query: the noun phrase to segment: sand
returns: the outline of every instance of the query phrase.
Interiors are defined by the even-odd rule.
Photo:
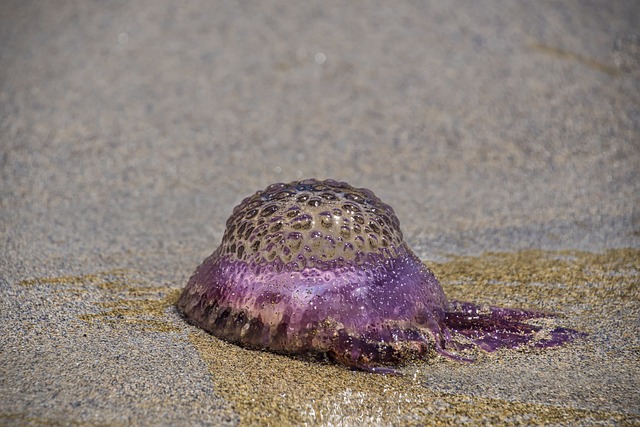
[[[640,35],[640,8],[632,1],[587,4],[582,2],[401,2],[387,3],[189,2],[1,2],[0,10],[0,425],[479,425],[640,425],[640,287]],[[468,365],[434,357],[405,366],[401,378],[357,372],[334,365],[244,349],[221,341],[186,323],[174,308],[176,297],[197,265],[218,246],[232,207],[265,185],[308,177],[332,178],[370,189],[396,210],[408,245],[436,272],[450,298],[560,313],[549,325],[578,329],[590,335],[562,348],[473,354],[477,362]]]

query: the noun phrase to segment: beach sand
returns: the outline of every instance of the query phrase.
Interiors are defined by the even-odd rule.
[[[588,4],[575,1],[518,3],[496,1],[360,3],[316,2],[191,2],[183,4],[163,0],[136,2],[2,2],[0,9],[0,379],[0,425],[640,425],[640,212],[640,8],[632,1]],[[561,348],[474,352],[475,363],[460,363],[435,356],[408,364],[398,377],[351,371],[341,366],[241,348],[221,341],[185,322],[174,307],[179,294],[197,265],[219,245],[228,215],[243,198],[273,183],[308,178],[332,178],[370,189],[396,210],[407,242],[440,279],[448,298],[501,306],[537,309],[558,314],[541,325],[573,328],[589,334]]]

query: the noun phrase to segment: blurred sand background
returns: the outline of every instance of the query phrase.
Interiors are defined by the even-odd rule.
[[[2,425],[221,425],[254,424],[363,425],[555,424],[559,425],[640,424],[640,289],[640,7],[636,1],[594,2],[569,1],[269,2],[73,1],[41,2],[7,0],[0,3],[0,419]],[[405,377],[392,378],[238,348],[219,341],[182,321],[171,304],[197,265],[218,246],[231,209],[245,197],[271,183],[306,178],[332,178],[370,189],[395,209],[410,247],[436,271],[451,297],[500,305],[534,307],[564,314],[557,324],[587,331],[590,337],[559,350],[482,353],[475,364],[463,365],[437,358],[407,367]]]

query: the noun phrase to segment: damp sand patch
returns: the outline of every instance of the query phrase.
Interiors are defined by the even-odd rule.
[[[586,331],[589,337],[558,349],[536,350],[532,349],[506,350],[487,355],[479,354],[475,364],[463,364],[437,357],[415,362],[403,369],[405,376],[395,377],[350,371],[341,366],[247,349],[222,341],[186,323],[176,315],[175,304],[182,287],[154,286],[134,273],[119,270],[91,275],[23,281],[25,286],[44,285],[58,286],[64,291],[81,294],[86,287],[96,287],[105,298],[94,302],[95,311],[78,315],[78,320],[90,326],[105,324],[124,333],[131,328],[175,334],[177,339],[188,339],[208,368],[215,392],[227,402],[239,416],[241,425],[305,424],[310,425],[393,425],[562,424],[591,425],[606,423],[637,425],[640,421],[639,395],[636,389],[640,348],[640,292],[639,287],[640,249],[618,249],[599,254],[571,251],[525,251],[513,253],[490,253],[475,257],[452,257],[446,263],[428,263],[439,278],[449,298],[501,306],[518,306],[558,313],[561,317],[551,320],[555,325]],[[549,394],[537,389],[550,387]]]

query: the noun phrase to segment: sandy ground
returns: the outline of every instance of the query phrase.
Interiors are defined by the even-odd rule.
[[[640,425],[640,289],[640,8],[635,1],[599,2],[555,1],[363,2],[158,2],[2,1],[0,9],[0,423],[11,425],[234,425],[240,424],[374,425],[546,424],[565,425]],[[332,178],[369,188],[396,210],[408,243],[437,273],[451,298],[508,306],[533,307],[563,314],[553,324],[587,331],[590,336],[561,349],[478,354],[476,364],[461,364],[437,358],[407,366],[403,377],[373,375],[228,345],[185,323],[173,307],[178,294],[197,265],[219,245],[230,210],[246,196],[272,183],[306,177]]]

